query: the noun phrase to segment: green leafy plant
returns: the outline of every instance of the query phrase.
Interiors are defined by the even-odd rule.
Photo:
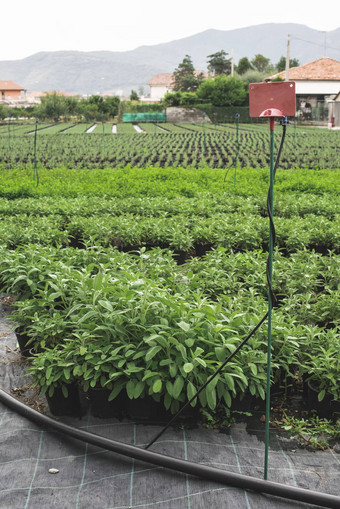
[[[73,374],[74,363],[73,360],[72,352],[65,347],[61,346],[50,349],[46,349],[44,352],[38,353],[34,356],[33,361],[27,369],[27,374],[32,377],[32,387],[39,387],[41,395],[47,394],[52,397],[56,388],[61,388],[64,397],[68,397],[68,385],[75,381]]]
[[[272,422],[278,427],[288,432],[292,438],[298,439],[298,446],[314,450],[325,450],[330,448],[332,441],[340,437],[340,418],[335,424],[332,420],[322,419],[317,416],[311,417],[307,419],[289,415],[284,411],[281,419]]]

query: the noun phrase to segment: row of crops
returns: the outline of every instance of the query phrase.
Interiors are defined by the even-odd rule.
[[[34,126],[0,126],[0,139],[1,165],[6,168],[32,166],[44,168],[54,168],[62,165],[68,168],[110,168],[124,167],[128,165],[142,167],[147,166],[197,168],[205,167],[214,168],[248,167],[261,168],[269,165],[268,145],[269,141],[269,131],[267,125],[247,126],[200,124],[140,124],[141,133],[137,133],[132,124],[119,124],[115,126],[111,124],[100,124],[89,133],[92,124],[58,124],[40,127],[35,135]],[[338,146],[339,132],[330,132],[326,130],[297,127],[292,125],[288,129],[286,140],[281,158],[282,169],[297,168],[338,168],[340,164]],[[112,132],[114,126],[117,130],[117,135]]]
[[[86,391],[93,387],[106,387],[112,400],[125,390],[130,399],[149,395],[173,412],[203,384],[266,313],[267,304],[266,264],[269,228],[266,212],[266,195],[269,177],[267,169],[239,168],[236,182],[227,179],[225,170],[146,167],[139,169],[129,167],[113,169],[39,169],[39,180],[34,179],[31,168],[6,169],[5,164],[1,170],[0,197],[0,274],[1,290],[15,296],[12,318],[17,328],[26,333],[36,354],[29,370],[35,383],[51,395],[56,388],[76,381]],[[340,400],[339,368],[340,279],[339,170],[303,168],[278,172],[275,184],[274,217],[277,234],[273,282],[279,305],[273,313],[272,380],[288,393],[301,381],[312,381],[318,388],[320,400],[329,395]],[[199,396],[198,406],[214,411],[222,407],[232,407],[235,400],[247,394],[265,398],[267,331],[264,324],[240,352]],[[134,150],[135,140],[157,141],[158,137],[131,135],[129,145]],[[50,137],[51,145],[73,139],[69,136]],[[95,137],[81,138],[85,150]],[[266,135],[264,131],[255,142],[265,145]],[[165,143],[173,137],[160,135]]]

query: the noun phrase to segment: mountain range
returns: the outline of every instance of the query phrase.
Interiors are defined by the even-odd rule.
[[[190,55],[196,69],[207,70],[207,56],[223,49],[227,52],[229,57],[233,54],[235,64],[243,57],[248,57],[250,61],[257,54],[261,54],[270,59],[271,63],[275,65],[286,52],[288,33],[290,37],[290,58],[296,58],[301,65],[325,56],[340,60],[340,28],[327,32],[318,31],[301,24],[287,23],[268,23],[227,31],[210,29],[188,37],[156,45],[138,47],[134,50],[121,52],[107,51],[82,52],[78,51],[66,51],[40,52],[20,60],[0,61],[0,80],[12,80],[26,88],[28,92],[37,91],[60,91],[81,94],[110,93],[127,96],[133,89],[137,91],[143,87],[146,94],[148,90],[147,83],[155,74],[173,72],[186,55]]]

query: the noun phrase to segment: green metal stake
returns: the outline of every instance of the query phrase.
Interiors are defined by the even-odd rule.
[[[269,442],[270,407],[270,386],[271,378],[270,380],[271,368],[271,347],[272,325],[272,311],[273,305],[271,293],[272,292],[268,291],[268,329],[267,352],[267,377],[266,400],[265,434],[265,452],[264,475],[264,479],[267,480],[268,474],[268,464]],[[274,179],[274,133],[275,121],[274,117],[270,117],[270,175],[269,198],[269,207],[272,218],[273,216],[273,201]],[[273,235],[272,228],[270,228],[269,237],[269,249],[268,274],[270,285],[272,284],[273,251],[274,236]]]
[[[9,112],[8,121],[8,142],[9,152],[11,155],[11,138],[10,125],[10,121],[11,115]]]
[[[34,142],[34,155],[33,174],[33,179],[36,180],[37,180],[37,186],[38,184],[37,165],[36,149],[37,147],[37,131],[38,121],[37,118],[35,123]]]
[[[234,181],[234,187],[236,187],[236,175],[238,162],[239,146],[239,122],[240,114],[238,113],[236,113],[236,153],[235,162]]]

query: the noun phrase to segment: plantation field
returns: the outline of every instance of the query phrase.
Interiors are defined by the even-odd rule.
[[[235,132],[229,127],[219,126],[221,132],[174,133],[105,135],[104,140],[95,134],[39,137],[39,150],[46,160],[53,155],[56,168],[46,169],[40,160],[34,179],[28,149],[32,143],[31,134],[10,138],[13,150],[8,156],[22,158],[9,168],[10,158],[2,160],[0,189],[0,273],[1,291],[14,295],[13,321],[26,332],[37,355],[30,369],[34,382],[51,394],[56,387],[76,379],[86,392],[91,387],[105,386],[113,399],[124,389],[131,399],[150,395],[173,412],[203,384],[265,314],[267,307],[266,263],[269,233],[266,200],[269,177],[267,168],[243,168],[242,157],[266,157],[269,137],[264,128],[251,125],[242,135],[240,151],[237,178],[225,169],[168,167],[152,166],[151,146],[163,143],[165,155],[188,146],[190,142],[206,149],[235,144]],[[297,381],[310,379],[319,387],[320,400],[328,394],[340,400],[339,367],[340,277],[339,164],[323,164],[321,169],[305,164],[307,149],[320,153],[318,161],[339,157],[334,149],[338,134],[312,130],[304,136],[297,132],[295,157],[290,152],[295,143],[292,134],[282,155],[286,169],[277,171],[274,195],[274,219],[276,230],[273,284],[279,303],[273,314],[272,380],[288,393],[294,392]],[[200,395],[198,405],[212,412],[223,406],[232,408],[234,399],[248,393],[259,398],[265,397],[267,330],[264,324],[230,363]],[[140,168],[127,167],[108,169],[109,158],[118,159],[118,146],[121,150],[121,166],[137,151],[141,157]],[[6,153],[7,134],[2,133],[3,153]],[[288,161],[301,161],[299,170]],[[153,157],[161,157],[155,148]]]
[[[254,124],[237,126],[233,124],[139,124],[141,132],[137,132],[132,124],[121,123],[115,126],[117,132],[113,133],[113,124],[69,123],[39,125],[35,135],[35,125],[0,125],[0,165],[5,168],[36,166],[49,169],[61,166],[69,168],[104,168],[132,166],[145,167],[143,166],[198,168],[202,167],[217,168],[230,168],[236,165],[243,167],[262,168],[269,165],[269,130],[267,124]],[[282,169],[299,168],[319,169],[340,167],[339,142],[339,132],[291,125],[288,128],[280,165]],[[276,145],[278,145],[282,127],[276,126]]]

